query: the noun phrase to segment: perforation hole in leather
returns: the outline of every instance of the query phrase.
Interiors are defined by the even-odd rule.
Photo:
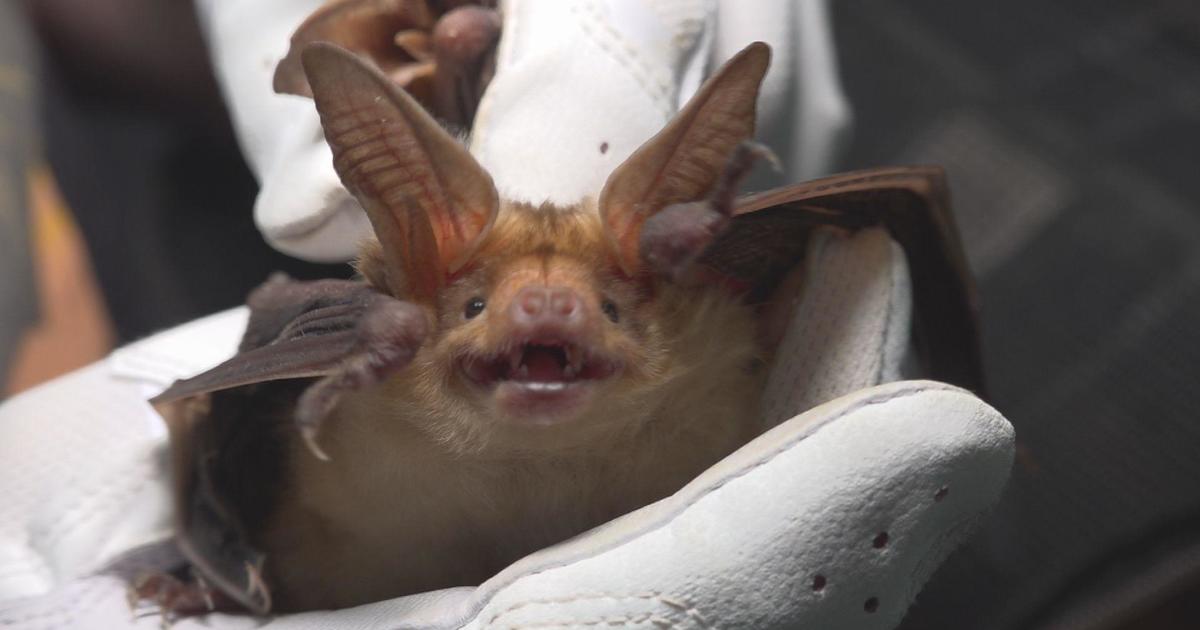
[[[876,549],[880,549],[885,548],[889,540],[889,534],[885,531],[880,531],[874,538],[872,542],[872,546]]]
[[[876,612],[879,606],[879,601],[877,597],[869,597],[864,603],[863,607],[865,612],[870,613]]]
[[[815,592],[821,592],[825,587],[827,583],[827,580],[825,576],[820,574],[816,574],[813,578],[812,585],[812,590]]]

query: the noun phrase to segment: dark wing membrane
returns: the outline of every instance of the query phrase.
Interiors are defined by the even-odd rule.
[[[299,283],[277,275],[249,295],[250,318],[237,355],[205,373],[176,383],[151,401],[167,423],[171,448],[177,543],[194,568],[218,589],[254,613],[265,614],[271,607],[269,591],[262,580],[263,555],[256,548],[254,537],[273,508],[283,481],[283,465],[294,424],[290,421],[297,399],[312,378],[332,372],[362,344],[356,328],[368,306],[382,296],[362,282],[334,280]]]
[[[299,282],[277,275],[253,292],[248,299],[251,315],[237,355],[221,364],[192,378],[178,381],[151,401],[155,405],[205,393],[276,380],[315,377],[329,373],[354,350],[357,338],[354,330],[367,307],[379,294],[362,282],[335,280]]]
[[[764,300],[774,292],[787,273],[803,262],[808,237],[815,226],[834,226],[853,231],[874,226],[884,226],[905,251],[911,273],[914,299],[914,341],[930,377],[984,394],[975,287],[950,209],[944,173],[939,167],[894,167],[852,172],[740,198],[730,229],[704,254],[702,261],[720,274],[745,287],[751,300]]]

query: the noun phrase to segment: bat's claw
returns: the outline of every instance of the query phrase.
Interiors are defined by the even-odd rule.
[[[253,564],[247,561],[244,566],[247,574],[247,582],[248,586],[247,593],[252,596],[256,594],[261,594],[263,602],[264,609],[269,611],[272,607],[272,603],[270,590],[262,576],[261,559],[257,564]]]
[[[741,143],[735,151],[735,158],[738,152],[744,152],[758,159],[765,161],[774,172],[783,173],[783,165],[781,160],[775,152],[767,145],[752,140],[748,140]]]
[[[309,426],[301,426],[300,431],[302,439],[305,445],[312,454],[318,459],[325,462],[332,461],[331,457],[322,449],[317,441],[318,428]]]
[[[750,140],[746,140],[737,145],[715,185],[709,197],[709,203],[713,205],[715,210],[725,216],[731,216],[739,187],[744,178],[748,175],[757,161],[762,160],[768,163],[777,172],[782,172],[782,163],[776,154],[766,145]]]
[[[325,419],[335,408],[344,390],[353,388],[345,372],[343,371],[332,375],[326,376],[307,388],[301,395],[297,402],[294,419],[303,441],[311,453],[322,461],[331,461],[330,457],[318,444],[317,437]]]
[[[670,205],[648,219],[643,225],[639,240],[640,255],[650,268],[678,283],[688,283],[693,275],[695,262],[727,225],[733,213],[738,186],[752,168],[756,160],[762,159],[777,170],[781,170],[781,163],[773,151],[765,145],[751,141],[744,141],[737,146],[708,198],[704,200]]]
[[[427,334],[426,316],[423,309],[413,304],[380,295],[367,309],[357,327],[359,338],[355,345],[356,350],[343,360],[342,364],[335,372],[320,379],[304,391],[297,402],[294,418],[304,442],[313,455],[323,461],[330,461],[332,457],[318,445],[317,437],[324,421],[336,408],[343,394],[376,385],[408,365],[419,349]]]
[[[165,572],[147,572],[136,579],[129,587],[127,595],[131,610],[137,615],[139,608],[144,601],[157,608],[164,629],[180,618],[212,612],[218,609],[217,599],[220,595],[197,573],[193,573],[190,581],[185,581]]]

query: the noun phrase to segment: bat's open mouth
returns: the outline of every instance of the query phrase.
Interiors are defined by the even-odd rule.
[[[574,383],[601,380],[612,376],[617,370],[616,362],[568,342],[555,340],[537,340],[516,345],[511,351],[489,358],[471,357],[463,360],[463,370],[471,380],[479,384],[489,386],[504,382],[519,383],[536,390],[548,390],[559,389]]]
[[[517,415],[527,415],[543,419],[547,416],[559,416],[576,407],[583,399],[591,385],[612,377],[620,370],[618,362],[573,343],[556,339],[536,339],[515,345],[512,350],[492,357],[469,357],[462,361],[463,371],[470,381],[489,389],[494,388],[500,403]]]

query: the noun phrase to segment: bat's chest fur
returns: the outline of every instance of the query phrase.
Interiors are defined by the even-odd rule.
[[[419,430],[391,417],[385,429],[360,415],[331,417],[321,441],[334,459],[320,462],[299,443],[291,445],[287,488],[259,543],[267,554],[266,571],[279,610],[344,607],[432,589],[478,584],[518,559],[671,494],[707,468],[757,434],[761,374],[745,367],[755,357],[749,324],[743,343],[711,348],[697,368],[672,380],[673,393],[660,399],[652,421],[598,444],[561,451],[508,456],[455,454]]]

